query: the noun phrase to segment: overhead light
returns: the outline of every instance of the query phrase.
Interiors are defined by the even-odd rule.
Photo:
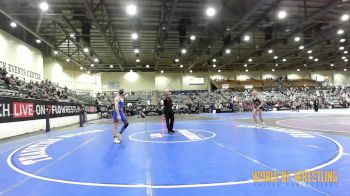
[[[279,11],[277,15],[279,19],[283,19],[286,18],[287,14],[287,12],[283,10],[282,10],[280,11]]]
[[[318,62],[318,58],[317,58],[313,60],[316,62]]]
[[[89,71],[86,73],[90,74],[92,72]]]
[[[54,55],[57,55],[58,53],[57,49],[56,51],[55,49],[53,52]]]
[[[276,69],[272,69],[272,72],[276,71],[274,70]]]
[[[100,59],[96,58],[95,57],[94,62],[99,62],[99,60]]]
[[[133,40],[137,40],[138,38],[138,34],[136,33],[132,33],[131,37]]]
[[[250,36],[248,35],[246,35],[243,37],[244,41],[249,41],[250,40]]]
[[[216,64],[213,64],[213,68],[217,67],[216,66]]]
[[[132,68],[130,71],[131,72],[133,72]]]
[[[181,63],[180,68],[183,68],[183,65]]]
[[[146,68],[149,68],[149,65],[147,63]]]
[[[247,67],[249,65],[245,64],[244,63],[244,67]]]
[[[225,53],[228,54],[232,53],[231,52],[231,50],[230,49],[226,49]]]
[[[249,58],[248,61],[251,62],[254,60],[251,58]]]
[[[268,53],[272,54],[270,53],[273,53],[273,51],[274,50],[270,49],[269,48]]]
[[[181,53],[184,54],[188,53],[187,52],[187,50],[185,49],[181,49]]]
[[[89,66],[93,67],[96,65],[92,64]]]
[[[136,54],[138,54],[140,52],[139,49],[135,49],[134,52]]]
[[[284,58],[284,59],[281,60],[284,62],[288,61]]]
[[[178,61],[179,63],[179,59],[177,57],[174,61],[177,63]]]
[[[342,43],[346,41],[347,40],[343,38],[339,40],[341,41],[340,42]]]
[[[136,59],[136,62],[139,63],[140,61],[140,59]]]
[[[191,35],[190,38],[192,41],[196,39],[196,36],[195,35]]]
[[[18,25],[14,22],[11,22],[10,25],[10,26],[14,28]]]
[[[347,71],[346,67],[345,69],[344,67],[344,71]]]
[[[70,62],[70,59],[68,58],[67,57],[66,62]]]
[[[345,62],[348,62],[348,59],[344,59]]]
[[[162,71],[161,69],[161,73],[164,73],[163,69]]]
[[[311,60],[312,58],[313,60],[313,56],[312,56],[307,57]]]
[[[332,63],[329,65],[332,67],[335,65]]]
[[[110,68],[113,68],[113,65],[110,65]]]
[[[191,73],[192,73],[192,70],[188,71]]]
[[[312,50],[308,50],[307,53],[310,54],[312,53]]]
[[[345,47],[341,46],[340,45],[339,50],[344,50],[344,48]]]
[[[127,5],[126,10],[127,14],[133,16],[136,14],[137,9],[135,5],[131,4],[129,5]]]
[[[212,7],[210,7],[206,9],[206,14],[207,16],[212,17],[216,14],[216,10]]]
[[[300,40],[300,36],[299,38],[298,36],[294,38],[295,43],[296,42],[299,42]]]
[[[275,64],[276,67],[278,67],[278,64]]]
[[[344,56],[342,56],[343,61],[345,59],[347,58]]]
[[[298,49],[303,50],[304,48],[304,46],[302,45],[298,47],[300,48]]]
[[[339,35],[340,35],[344,33],[344,30],[340,29],[337,31],[338,36]]]
[[[347,14],[343,14],[341,17],[341,21],[347,21],[349,19],[349,15]]]
[[[219,68],[218,72],[220,73],[221,71]]]
[[[344,54],[348,54],[348,53],[347,49],[345,52],[344,50]]]
[[[246,69],[245,68],[245,72],[248,72],[250,70]]]
[[[217,60],[215,58],[211,61],[216,62]]]
[[[80,67],[80,70],[83,70],[83,67]]]
[[[39,8],[43,11],[47,11],[49,7],[47,3],[46,2],[42,2],[39,4]]]
[[[306,65],[308,64],[304,64],[304,67],[308,66]]]
[[[70,37],[73,38],[74,38],[75,34],[74,33],[70,33]]]
[[[274,56],[274,59],[278,59],[278,56]]]
[[[87,53],[89,52],[89,49],[85,47],[83,50],[86,54]]]
[[[40,39],[36,39],[36,43],[40,44],[41,42],[41,40]]]
[[[301,69],[297,69],[298,73],[300,70]]]

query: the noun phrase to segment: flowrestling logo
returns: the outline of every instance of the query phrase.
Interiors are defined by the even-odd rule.
[[[71,103],[64,103],[66,102],[59,103],[50,101],[46,101],[25,99],[4,98],[0,98],[0,123],[6,122],[23,121],[27,120],[44,119],[46,116],[46,114],[49,114],[51,118],[69,116],[77,115],[81,112],[81,107],[79,104]],[[89,106],[88,105],[89,109],[88,113],[96,113],[97,111],[95,106]]]

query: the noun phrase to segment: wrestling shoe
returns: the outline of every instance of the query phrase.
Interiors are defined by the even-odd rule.
[[[117,138],[121,143],[122,141],[122,134],[120,133],[117,134]]]
[[[261,126],[262,128],[266,127],[265,123],[263,122],[262,121]]]
[[[122,142],[116,137],[114,139],[114,143],[118,144]]]

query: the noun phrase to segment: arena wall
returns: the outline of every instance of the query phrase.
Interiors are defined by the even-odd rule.
[[[89,74],[84,71],[80,71],[76,65],[69,64],[58,61],[49,57],[44,59],[44,79],[47,79],[57,84],[62,87],[66,86],[70,89],[75,90],[92,92],[93,93],[101,92],[101,73],[95,73]]]
[[[5,32],[0,29],[0,67],[5,66],[9,74],[11,74],[27,81],[39,81],[44,78],[43,67],[43,57],[41,51],[20,40]]]
[[[0,126],[0,139],[6,138],[10,137],[38,131],[47,129],[46,128],[46,120],[44,119],[38,119],[40,120],[35,120],[23,121],[15,122],[1,123]],[[60,127],[68,125],[77,124],[79,123],[79,116],[77,115],[75,116],[71,116],[55,118],[51,118],[50,121],[50,127],[53,128]],[[99,118],[99,114],[95,113],[97,114],[88,114],[88,120],[92,120],[97,119]]]

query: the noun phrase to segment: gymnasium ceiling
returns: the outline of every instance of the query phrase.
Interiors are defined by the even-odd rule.
[[[280,70],[307,69],[312,70],[343,69],[348,66],[347,60],[350,55],[344,52],[350,50],[348,43],[349,21],[342,21],[341,17],[345,14],[350,14],[350,1],[346,0],[134,0],[47,0],[48,10],[43,12],[39,7],[41,1],[29,0],[0,0],[0,28],[42,50],[45,55],[65,61],[70,58],[70,64],[78,66],[85,70],[94,72],[103,71],[162,71],[187,71],[248,70]],[[126,7],[133,3],[136,7],[136,15],[132,16],[127,14]],[[205,15],[208,7],[213,7],[217,13],[211,17]],[[277,16],[283,9],[287,14],[286,18],[280,20]],[[82,32],[82,25],[88,29],[91,25],[90,34]],[[132,40],[131,33],[138,33],[138,40]],[[11,21],[16,21],[17,28],[10,27]],[[340,28],[345,32],[341,35],[336,34]],[[195,41],[190,39],[190,35],[196,35]],[[140,51],[138,55],[133,52],[136,48]],[[249,36],[249,41],[244,41],[244,36]],[[186,54],[181,54],[181,49],[186,49]],[[36,39],[43,40],[40,44],[36,43]],[[231,53],[226,55],[226,49],[230,49]],[[295,37],[299,37],[301,41],[295,41]],[[84,48],[88,48],[89,52],[84,52]],[[180,62],[175,62],[176,57]],[[345,39],[344,43],[339,41]],[[312,50],[311,54],[306,52]],[[343,50],[339,49],[343,45]],[[273,58],[278,55],[278,59]]]

